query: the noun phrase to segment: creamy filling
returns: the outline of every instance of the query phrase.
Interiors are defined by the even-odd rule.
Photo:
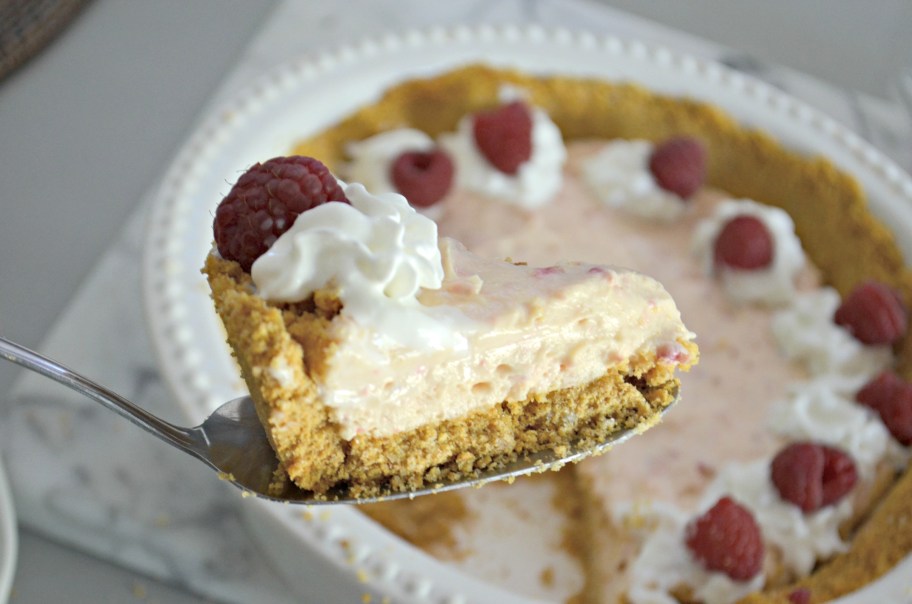
[[[382,436],[453,418],[502,402],[526,400],[532,393],[543,393],[588,383],[616,367],[623,367],[634,355],[659,352],[660,362],[675,364],[686,361],[688,352],[678,342],[693,337],[684,327],[673,300],[659,283],[638,273],[589,264],[565,263],[539,268],[484,259],[445,237],[440,244],[445,277],[439,289],[423,289],[417,297],[424,307],[434,309],[456,309],[469,320],[468,347],[463,351],[417,349],[387,344],[353,318],[334,321],[332,329],[339,342],[320,387],[324,402],[334,409],[334,417],[346,439],[362,433]]]

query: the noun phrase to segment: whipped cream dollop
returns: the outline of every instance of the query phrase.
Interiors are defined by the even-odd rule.
[[[351,204],[331,202],[301,213],[291,228],[281,236],[266,253],[253,263],[251,274],[260,295],[270,301],[291,302],[304,300],[319,289],[334,289],[343,303],[342,314],[361,325],[375,330],[379,337],[417,348],[466,348],[465,339],[453,326],[449,318],[432,308],[425,308],[416,300],[420,288],[440,288],[444,274],[435,223],[415,211],[400,194],[392,193],[372,195],[360,184],[344,185],[344,191]]]
[[[666,222],[672,222],[684,213],[686,206],[683,199],[677,195],[660,187],[649,168],[649,161],[655,147],[651,141],[638,139],[632,140],[617,139],[606,143],[602,149],[583,163],[582,172],[583,177],[595,196],[604,204],[644,218]]]
[[[369,191],[375,194],[398,192],[391,178],[391,167],[396,158],[407,152],[426,152],[431,150],[437,145],[429,135],[419,130],[410,128],[400,128],[383,132],[358,142],[350,143],[346,148],[351,160],[346,167],[345,177],[352,182],[361,183]]]
[[[637,521],[650,527],[650,531],[629,571],[630,585],[626,595],[628,600],[635,604],[678,604],[678,600],[670,594],[684,585],[692,589],[695,600],[711,604],[730,604],[764,587],[764,575],[760,573],[749,581],[735,581],[723,573],[708,571],[694,559],[687,547],[685,534],[689,517],[674,506],[654,502],[648,509],[639,509]]]
[[[792,219],[785,210],[746,199],[730,199],[719,204],[712,215],[699,223],[694,230],[692,249],[699,259],[707,275],[717,274],[727,294],[733,301],[741,303],[749,302],[776,305],[790,301],[796,295],[795,283],[797,275],[805,266],[806,262],[801,243],[795,232]],[[772,263],[769,267],[752,270],[742,270],[725,266],[716,266],[714,260],[715,241],[723,228],[730,220],[742,215],[754,217],[762,222],[770,233],[773,243]]]
[[[771,430],[789,441],[811,441],[833,446],[849,453],[855,462],[859,475],[862,479],[871,479],[878,464],[885,459],[898,464],[905,460],[906,453],[900,443],[894,439],[876,414],[855,402],[854,395],[841,392],[824,377],[795,384],[786,400],[779,402],[771,408],[768,423]]]
[[[560,189],[563,179],[563,166],[568,156],[560,130],[546,112],[536,107],[530,106],[532,117],[532,153],[530,159],[520,166],[517,174],[512,175],[502,172],[489,163],[476,145],[473,128],[474,116],[468,115],[461,119],[455,132],[440,136],[440,144],[452,157],[456,166],[456,182],[461,186],[507,203],[529,209],[538,207],[548,202]],[[521,99],[521,92],[506,87],[501,93],[501,101],[508,102]]]
[[[799,293],[791,304],[775,313],[772,319],[771,328],[783,353],[788,359],[802,364],[812,375],[819,376],[826,375],[832,384],[841,391],[853,393],[876,374],[890,366],[892,362],[892,349],[887,345],[872,346],[863,344],[851,335],[848,330],[834,323],[833,317],[841,301],[839,294],[832,287],[823,287],[816,290]]]
[[[810,513],[803,513],[799,507],[782,499],[769,477],[771,459],[761,459],[747,463],[735,463],[725,466],[705,493],[704,503],[707,508],[724,495],[731,496],[751,511],[762,532],[765,542],[774,546],[785,568],[799,575],[806,575],[812,570],[817,560],[845,550],[846,546],[839,533],[839,526],[852,515],[852,497],[845,497],[834,505],[826,506]]]

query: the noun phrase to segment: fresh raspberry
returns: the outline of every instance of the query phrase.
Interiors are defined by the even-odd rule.
[[[787,597],[790,603],[791,604],[810,604],[811,600],[811,593],[810,589],[803,587],[799,588],[796,588],[790,591]]]
[[[515,175],[522,164],[530,159],[532,152],[532,114],[527,105],[520,101],[514,101],[492,110],[480,112],[474,116],[473,130],[476,143],[480,151],[489,162],[500,171],[510,175]]]
[[[883,283],[870,280],[860,284],[843,299],[842,303],[835,313],[834,318],[835,323],[848,329],[854,337],[864,344],[892,344],[899,340],[906,331],[908,323],[907,312],[897,292]]]
[[[675,194],[684,199],[688,198],[692,195],[703,185],[706,174],[706,149],[698,139],[682,136],[668,139],[653,150],[649,160],[649,168],[660,187]]]
[[[278,157],[254,165],[241,176],[217,208],[214,223],[214,233],[218,250],[223,258],[236,261],[248,272],[254,261],[270,247],[280,235],[290,228],[299,214],[329,201],[349,203],[338,182],[322,163],[312,158],[299,156]]]
[[[763,222],[754,216],[744,215],[738,215],[726,223],[718,234],[714,244],[714,258],[716,265],[723,265],[733,268],[744,270],[755,270],[768,267],[773,261],[773,237]]]
[[[871,408],[877,412],[885,426],[895,439],[905,446],[912,445],[912,384],[907,382],[891,371],[884,371],[865,385],[856,395],[856,400],[861,404]]]
[[[808,442],[799,442],[788,445],[775,456],[770,466],[770,476],[782,499],[793,503],[806,513],[812,512],[837,502],[849,493],[857,481],[857,471],[853,460],[845,452],[829,446]]]
[[[417,207],[429,207],[441,200],[449,190],[452,184],[454,169],[453,163],[448,154],[439,148],[426,152],[405,152],[398,156],[391,166],[391,179],[398,192],[405,196],[411,205]]]
[[[748,581],[761,571],[764,555],[764,547],[759,527],[750,511],[729,497],[723,497],[708,511],[688,524],[685,535],[686,544],[696,559],[708,570],[722,572],[736,581]]]
[[[856,394],[855,399],[860,403],[877,411],[885,402],[898,396],[902,388],[908,385],[901,377],[894,372],[889,370],[884,370],[865,384]]]

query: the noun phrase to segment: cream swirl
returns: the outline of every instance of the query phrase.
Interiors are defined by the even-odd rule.
[[[793,220],[784,210],[747,199],[731,200],[720,203],[713,214],[699,223],[694,232],[692,250],[699,258],[707,275],[717,273],[728,296],[735,302],[752,302],[776,305],[790,301],[795,295],[795,279],[806,263],[801,243],[795,233]],[[770,233],[774,245],[771,266],[754,270],[743,270],[726,267],[716,267],[714,261],[714,248],[716,239],[727,222],[738,216],[751,216],[761,221]]]
[[[853,393],[869,379],[890,365],[892,361],[892,351],[888,345],[869,346],[863,345],[844,328],[833,323],[833,316],[840,303],[840,296],[833,288],[824,287],[819,290],[798,294],[790,305],[774,314],[771,324],[771,328],[784,355],[791,360],[800,363],[814,376],[827,376],[836,390]]]
[[[347,152],[352,159],[346,167],[346,176],[349,181],[363,184],[370,191],[377,194],[397,191],[391,177],[391,167],[396,158],[403,153],[412,151],[423,152],[432,150],[435,146],[434,140],[424,132],[410,128],[401,128],[380,133],[369,138],[347,145]]]
[[[677,604],[678,600],[670,594],[684,585],[692,589],[696,600],[710,604],[730,604],[763,587],[765,579],[762,573],[747,581],[735,581],[723,573],[706,570],[693,556],[685,544],[688,516],[672,505],[665,505],[660,502],[651,502],[647,507],[634,513],[641,515],[638,520],[652,527],[630,569],[630,586],[626,599],[635,604]]]
[[[300,214],[291,228],[279,238],[267,252],[253,263],[251,274],[261,296],[271,301],[290,302],[303,300],[319,289],[334,288],[343,304],[342,314],[360,325],[374,329],[380,337],[417,348],[465,347],[465,338],[457,333],[451,322],[434,309],[423,307],[416,298],[420,288],[438,289],[444,276],[435,222],[415,212],[401,195],[394,193],[371,195],[360,183],[343,186],[350,204],[330,202]]]
[[[830,445],[848,452],[855,461],[860,476],[865,480],[873,479],[878,464],[885,459],[900,464],[905,458],[900,444],[893,438],[877,415],[856,402],[852,394],[841,392],[826,377],[795,384],[786,401],[781,401],[771,408],[768,423],[771,430],[790,441],[811,441]]]
[[[491,165],[478,148],[474,136],[474,116],[468,115],[461,119],[455,132],[441,135],[440,144],[453,157],[456,168],[456,180],[461,186],[507,203],[529,209],[539,207],[548,202],[560,189],[563,179],[563,168],[567,155],[560,130],[543,110],[531,106],[532,120],[532,154],[528,161],[522,164],[515,175],[505,174]],[[501,99],[506,102],[518,99],[520,92],[506,88],[501,94]]]
[[[839,533],[839,527],[852,513],[852,500],[847,497],[834,504],[809,513],[803,513],[799,507],[782,499],[769,477],[771,459],[761,459],[746,463],[733,463],[725,466],[705,493],[704,505],[710,505],[724,495],[731,496],[750,510],[761,529],[765,542],[775,547],[785,567],[795,574],[805,575],[811,571],[816,561],[845,550],[846,546]]]
[[[654,149],[654,144],[646,140],[628,140],[618,139],[606,143],[600,152],[588,159],[582,166],[582,175],[596,197],[604,204],[644,218],[654,219],[664,222],[671,222],[681,216],[686,207],[682,198],[660,187],[649,169],[649,159]]]

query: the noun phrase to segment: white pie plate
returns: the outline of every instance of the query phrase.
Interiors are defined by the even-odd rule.
[[[764,83],[714,63],[633,41],[543,28],[483,27],[431,30],[381,38],[279,66],[225,104],[193,133],[167,172],[150,213],[144,259],[144,293],[150,332],[164,374],[190,421],[199,421],[219,404],[246,392],[227,348],[199,268],[212,243],[211,224],[215,206],[239,174],[252,163],[288,152],[296,140],[328,125],[354,109],[375,99],[383,89],[404,79],[433,73],[470,62],[517,67],[530,72],[574,74],[637,82],[655,91],[703,99],[720,106],[745,125],[762,128],[793,149],[825,155],[857,178],[868,193],[874,211],[894,229],[908,259],[912,257],[912,180],[890,160],[844,127],[814,109]],[[513,580],[514,590],[482,571],[469,574],[409,546],[350,507],[308,510],[250,499],[243,502],[252,533],[289,583],[315,601],[356,601],[366,594],[399,602],[529,602],[541,595],[524,580]],[[844,604],[908,599],[912,556],[881,581],[843,600]],[[520,535],[497,536],[508,541],[497,554],[522,560],[536,555]]]
[[[16,566],[17,550],[17,537],[16,516],[8,483],[2,461],[0,461],[0,604],[6,602],[10,594]]]

